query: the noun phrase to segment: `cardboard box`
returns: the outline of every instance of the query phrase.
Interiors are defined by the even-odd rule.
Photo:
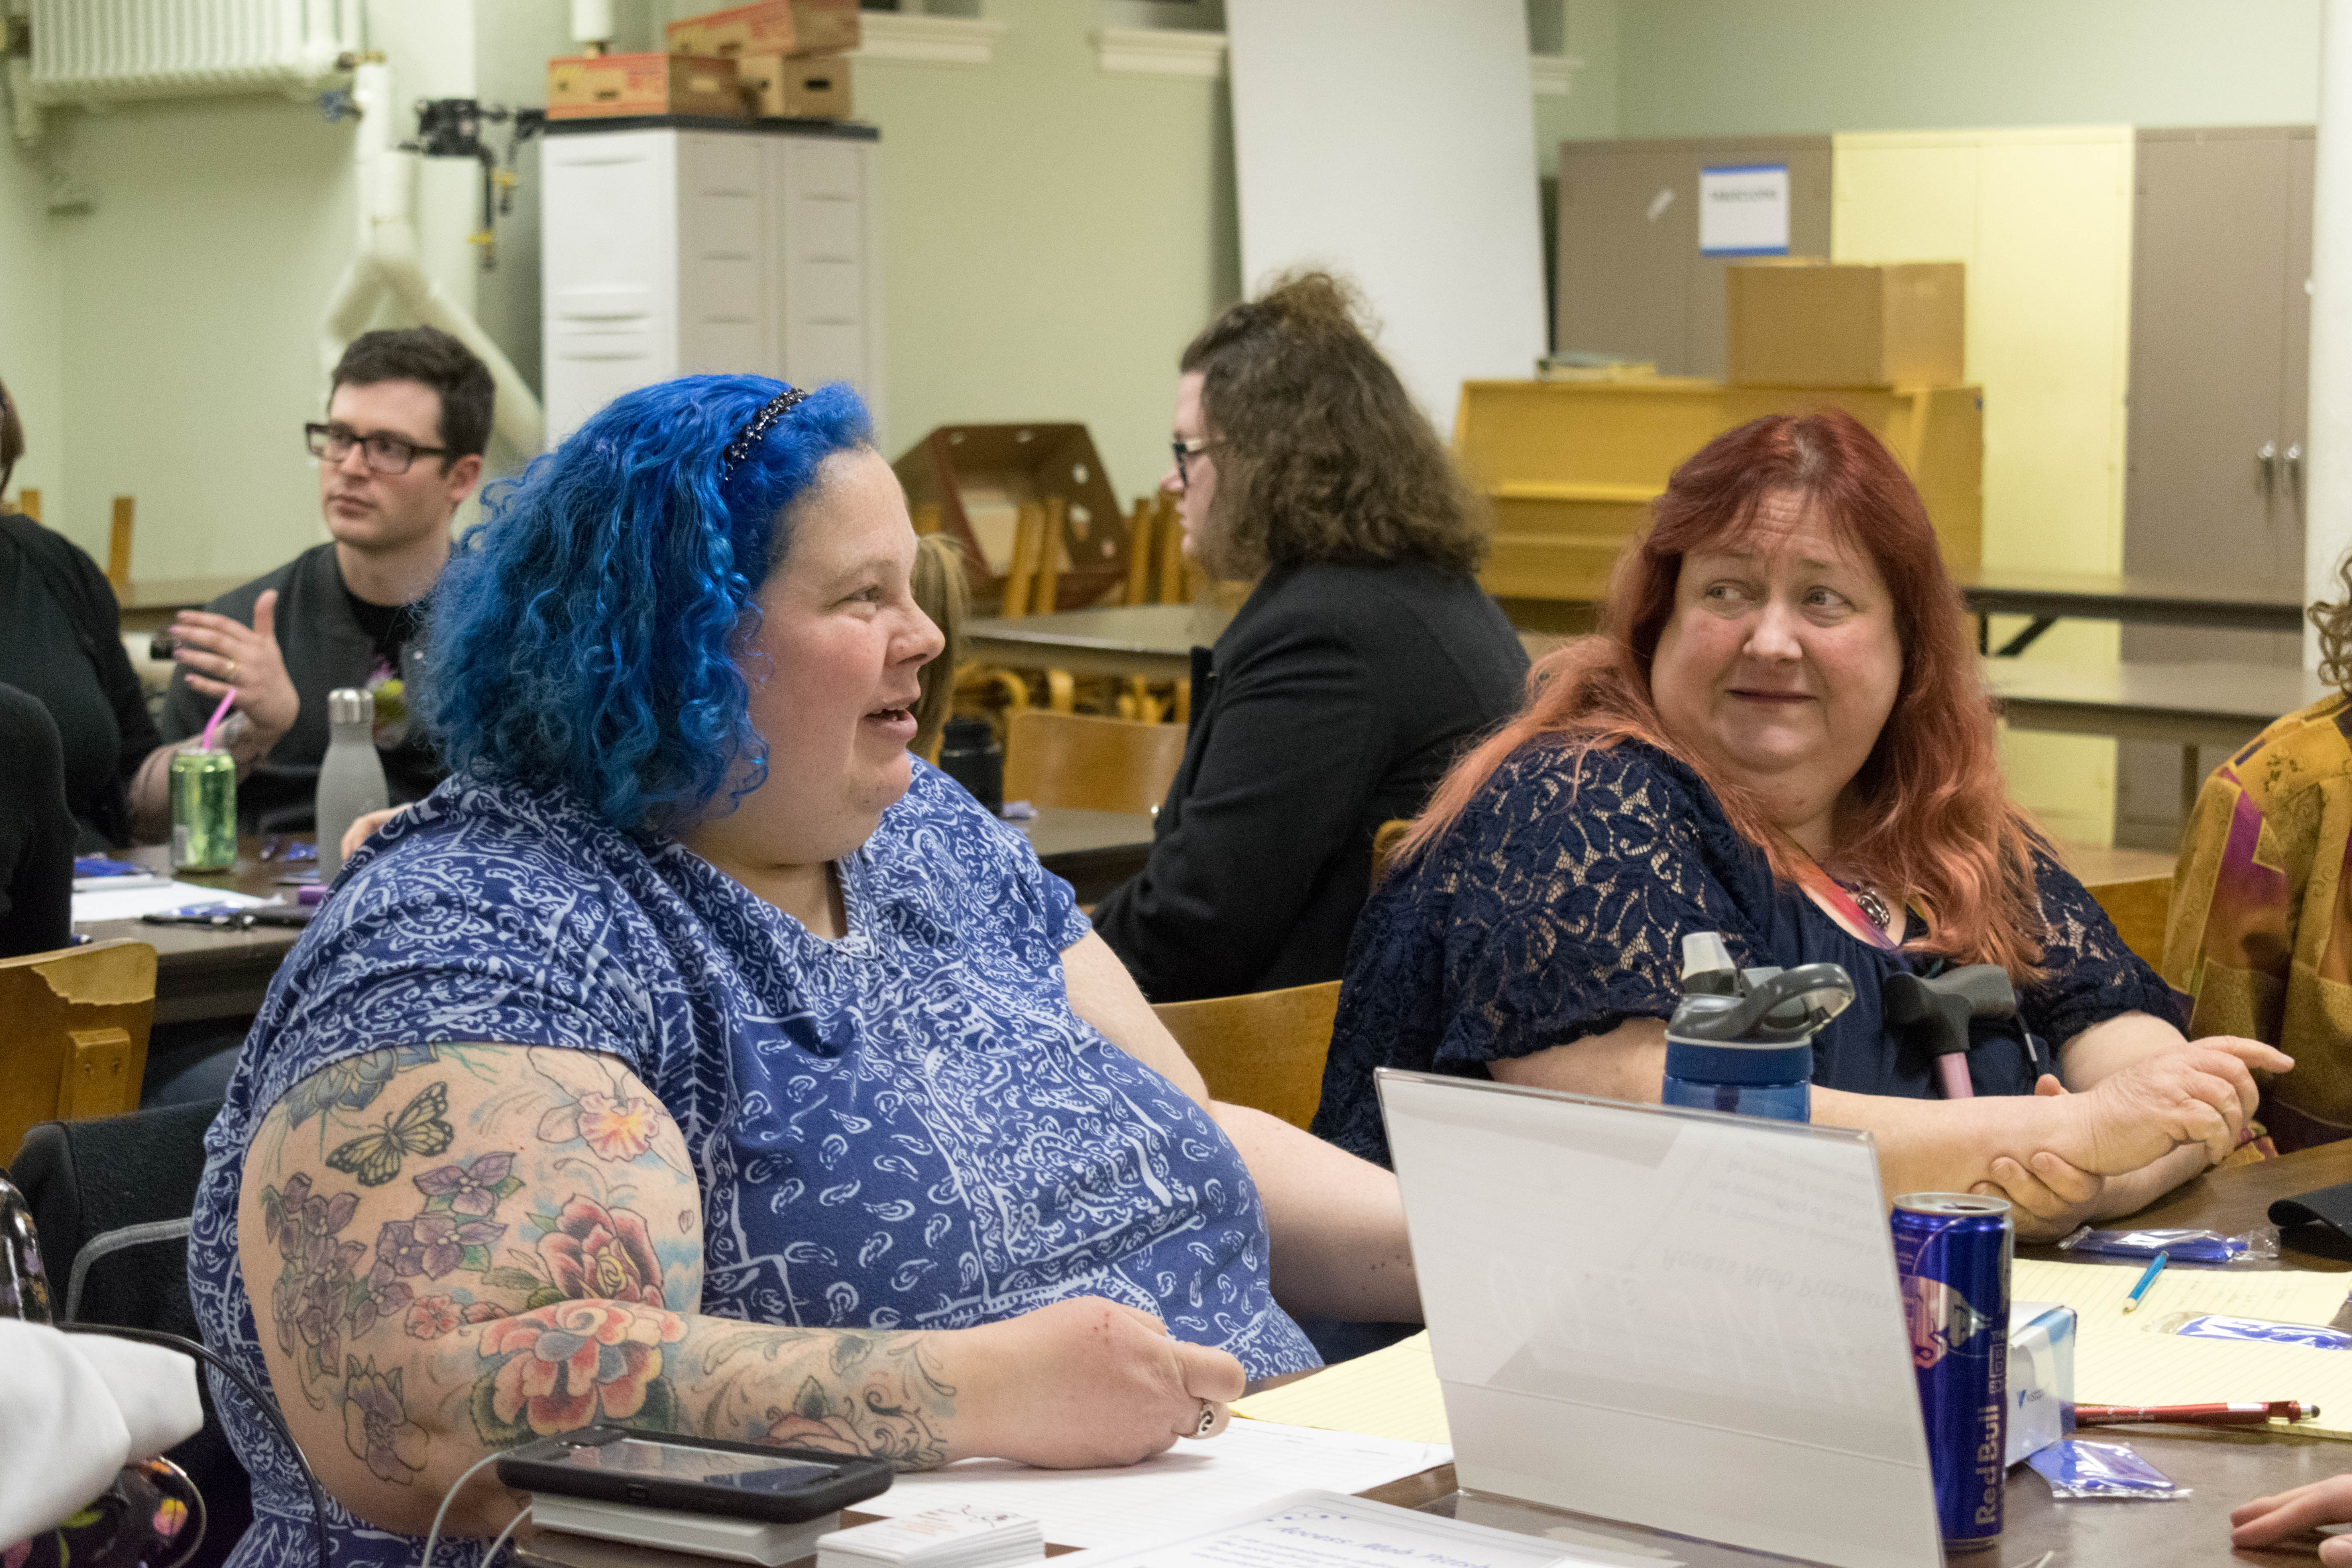
[[[547,111],[551,119],[667,115],[701,116],[740,120],[747,118],[735,60],[664,54],[632,54],[559,58],[549,61]]]
[[[2073,1308],[2051,1303],[2019,1301],[2011,1303],[2007,1366],[2006,1465],[2013,1466],[2043,1448],[2074,1434],[2074,1362],[2078,1317]]]
[[[666,45],[670,53],[735,58],[761,55],[822,55],[856,48],[862,37],[856,0],[761,0],[755,4],[677,19],[665,26]]]
[[[1963,384],[1965,266],[1957,262],[1861,266],[1794,259],[1742,262],[1727,268],[1728,380],[1735,385],[1802,387],[1947,387]]]
[[[852,117],[850,62],[838,57],[797,58],[776,55],[742,56],[736,60],[745,104],[752,117],[839,120]]]
[[[862,40],[861,14],[856,0],[793,0],[795,37],[794,53],[805,56],[842,52],[858,47]]]

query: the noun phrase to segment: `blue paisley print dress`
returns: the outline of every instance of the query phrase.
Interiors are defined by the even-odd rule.
[[[1667,1018],[1681,997],[1681,937],[1693,931],[1719,931],[1742,966],[1839,963],[1856,984],[1856,1002],[1815,1037],[1814,1084],[1850,1092],[1925,1099],[1939,1092],[1927,1054],[1891,1038],[1882,1020],[1881,987],[1891,974],[1914,969],[1916,957],[1859,941],[1771,870],[1765,854],[1733,827],[1711,790],[1690,768],[1654,749],[1628,742],[1602,751],[1529,743],[1504,761],[1447,833],[1375,889],[1353,937],[1315,1132],[1353,1152],[1387,1164],[1388,1148],[1373,1074],[1379,1066],[1485,1077],[1487,1064],[1605,1033],[1634,1018]],[[2025,1094],[2050,1064],[2048,1047],[2119,1013],[2138,1011],[2178,1022],[2175,995],[2124,942],[2082,884],[2045,857],[2036,863],[2046,978],[2019,989],[2023,1032],[2013,1020],[1976,1020],[1968,1063],[1977,1094]]]
[[[625,1062],[667,1107],[693,1152],[704,1207],[706,1314],[802,1326],[950,1330],[996,1321],[1076,1295],[1101,1295],[1160,1314],[1178,1337],[1226,1349],[1257,1379],[1318,1364],[1312,1345],[1270,1297],[1265,1217],[1253,1180],[1223,1132],[1179,1089],[1078,1019],[1066,1000],[1060,954],[1091,929],[1065,882],[1042,868],[1026,841],[919,761],[912,787],[861,849],[837,864],[849,933],[824,942],[672,841],[616,833],[575,801],[504,783],[456,778],[386,828],[352,865],[274,981],[211,1134],[188,1256],[191,1294],[209,1343],[263,1382],[256,1321],[237,1262],[236,1215],[245,1150],[266,1111],[299,1081],[332,1063],[389,1046],[490,1041],[604,1052]],[[234,1393],[219,1402],[232,1441],[255,1479],[255,1522],[232,1568],[291,1568],[312,1562],[308,1496],[281,1447]],[[337,1567],[407,1568],[422,1542],[362,1526],[329,1500]],[[447,1543],[436,1563],[471,1565],[475,1544]]]

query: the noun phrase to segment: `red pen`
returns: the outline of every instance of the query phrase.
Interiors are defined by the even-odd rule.
[[[2077,1426],[2155,1423],[2204,1425],[2254,1425],[2277,1417],[2292,1421],[2318,1418],[2319,1405],[2292,1401],[2273,1401],[2182,1405],[2145,1407],[2131,1407],[2082,1405],[2075,1407]]]

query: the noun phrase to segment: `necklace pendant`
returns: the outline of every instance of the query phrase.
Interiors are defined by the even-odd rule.
[[[1852,893],[1854,902],[1870,921],[1883,932],[1886,931],[1891,921],[1891,911],[1885,900],[1875,890],[1866,887],[1856,887]]]

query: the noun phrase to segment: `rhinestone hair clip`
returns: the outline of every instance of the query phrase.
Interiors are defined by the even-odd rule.
[[[731,477],[733,471],[774,425],[793,408],[812,395],[807,390],[790,387],[762,406],[751,421],[722,452],[719,481],[722,488]]]

